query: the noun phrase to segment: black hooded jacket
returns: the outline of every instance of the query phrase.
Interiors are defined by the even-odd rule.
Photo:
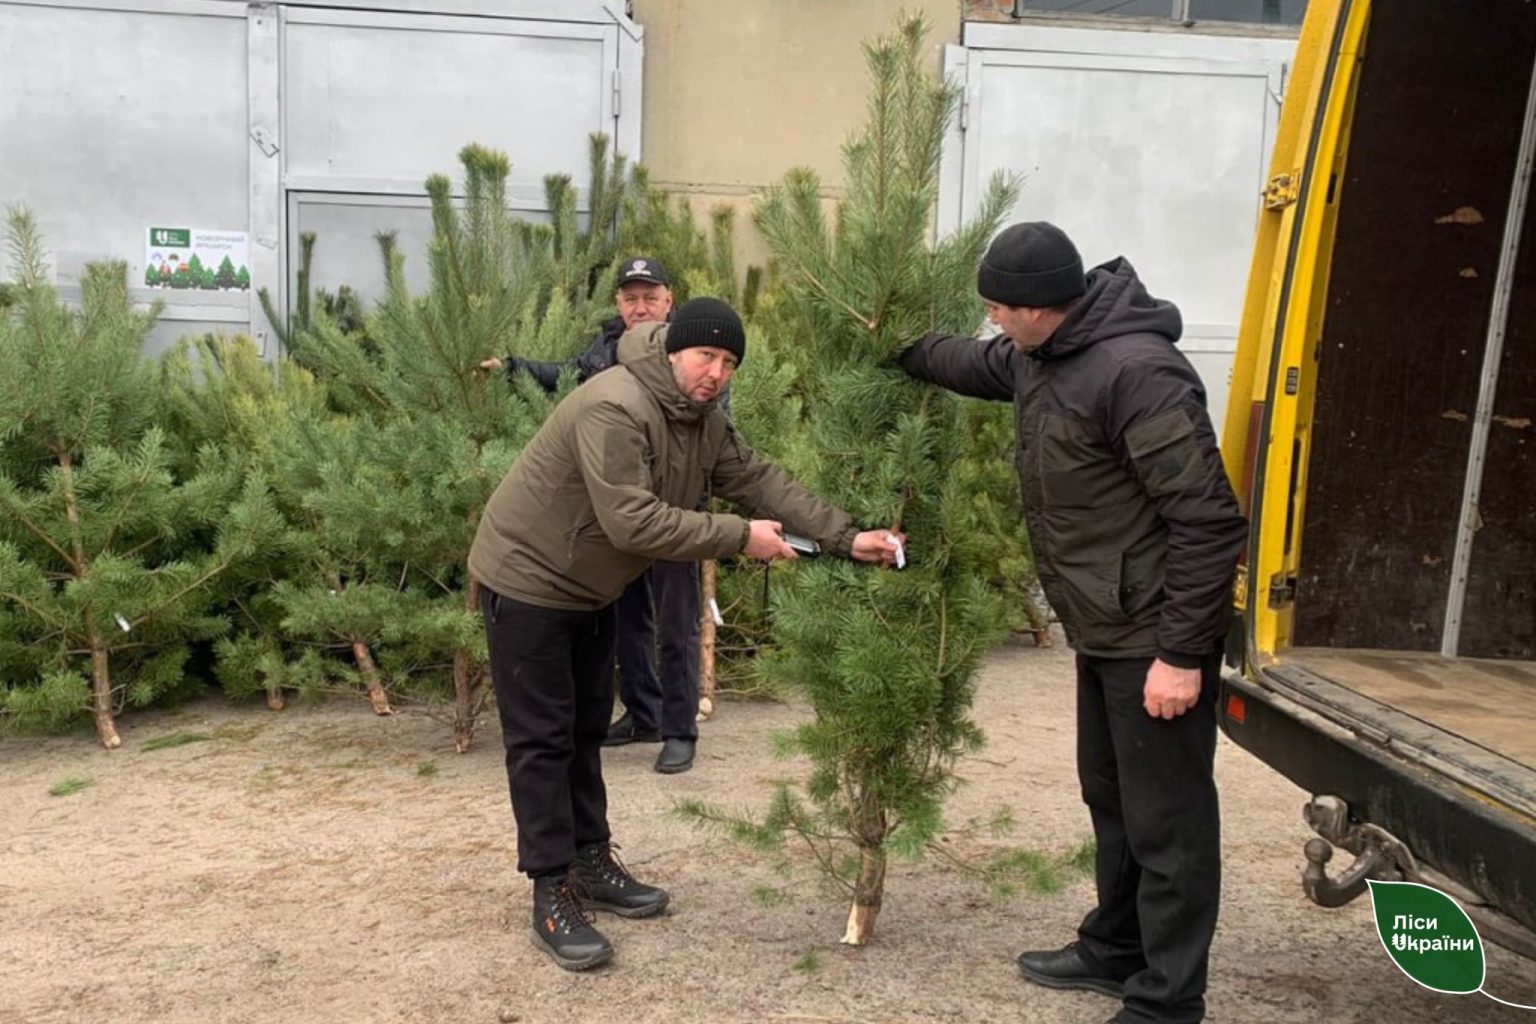
[[[1102,657],[1158,657],[1179,667],[1193,667],[1219,649],[1230,617],[1232,577],[1248,531],[1223,468],[1200,379],[1175,345],[1183,326],[1176,306],[1150,296],[1128,261],[1120,257],[1088,272],[1088,289],[1047,342],[1026,355],[1006,336],[983,341],[931,334],[901,354],[900,363],[909,374],[967,396],[1014,402],[1016,423],[1016,462],[1039,579],[1075,650]]]
[[[557,361],[536,361],[510,355],[506,361],[509,374],[527,373],[544,389],[551,392],[557,390],[561,373],[568,368],[575,370],[578,383],[584,382],[597,373],[617,364],[617,345],[626,328],[623,319],[616,317],[603,324],[598,335],[586,350],[571,359]]]
[[[509,355],[505,360],[509,376],[520,372],[528,374],[546,391],[553,392],[558,389],[560,375],[567,369],[574,369],[578,384],[583,383],[596,374],[618,364],[618,344],[626,329],[623,318],[615,317],[602,325],[598,335],[583,353],[569,359],[557,361],[538,361]],[[719,397],[721,407],[728,415],[731,411],[729,387]]]

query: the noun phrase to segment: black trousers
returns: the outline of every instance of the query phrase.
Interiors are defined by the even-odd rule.
[[[1078,655],[1078,768],[1083,797],[1090,810],[1097,844],[1096,873],[1098,904],[1079,925],[1080,948],[1109,976],[1125,977],[1125,1012],[1133,1020],[1193,1024],[1204,1018],[1208,960],[1220,899],[1219,807],[1213,776],[1216,729],[1215,708],[1222,657],[1217,653],[1203,663],[1201,695],[1195,706],[1173,721],[1150,717],[1143,707],[1143,690],[1150,659],[1109,659]]]
[[[701,602],[698,565],[692,562],[655,561],[647,572],[632,582],[617,601],[620,697],[639,728],[659,730],[664,738],[697,739],[698,677]]]
[[[518,869],[531,877],[565,872],[579,847],[610,840],[600,751],[613,710],[614,613],[611,605],[596,611],[549,610],[513,600],[487,589],[483,590],[482,609],[488,640],[491,675],[502,730],[511,803],[517,827]]]

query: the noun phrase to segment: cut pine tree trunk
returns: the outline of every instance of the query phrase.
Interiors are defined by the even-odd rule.
[[[109,667],[109,648],[101,636],[96,610],[88,606],[84,612],[84,622],[91,653],[92,703],[93,717],[99,740],[105,749],[116,749],[122,742],[115,725],[112,703],[112,689]],[[65,505],[71,540],[70,570],[77,581],[85,580],[87,564],[83,543],[79,507],[75,492],[72,458],[67,450],[56,450],[55,455],[63,479]]]
[[[1025,592],[1025,619],[1029,619],[1029,625],[1017,632],[1028,633],[1034,640],[1036,648],[1047,648],[1054,645],[1051,639],[1051,610],[1033,593],[1032,589]]]
[[[355,659],[367,689],[370,702],[377,715],[390,715],[394,713],[389,703],[387,694],[381,683],[376,665],[367,644],[360,640],[354,640],[351,645]]]
[[[99,739],[105,749],[114,749],[120,746],[122,741],[115,727],[112,704],[108,649],[93,632],[91,638],[91,660],[94,722]]]
[[[702,564],[702,584],[699,665],[699,708],[697,716],[698,721],[706,721],[712,715],[716,685],[716,640],[717,636],[714,612],[716,605],[717,566],[715,560],[705,560]]]
[[[454,725],[455,747],[458,753],[466,753],[471,745],[476,716],[473,704],[473,689],[483,673],[477,673],[472,680],[470,668],[470,656],[468,650],[460,649],[455,652],[453,674],[455,697]],[[466,610],[473,614],[478,610],[481,598],[481,591],[479,581],[471,578],[466,591]]]
[[[857,946],[865,945],[872,935],[881,906],[886,868],[886,854],[883,846],[861,847],[859,870],[855,885],[854,897],[841,943]]]
[[[1027,630],[1032,636],[1036,647],[1043,648],[1054,647],[1049,627],[1050,617],[1048,611],[1034,595],[1026,593],[1025,598],[1025,614],[1029,624]]]

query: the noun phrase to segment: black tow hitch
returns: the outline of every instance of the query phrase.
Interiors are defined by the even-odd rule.
[[[1342,906],[1366,892],[1368,880],[1399,881],[1418,876],[1416,861],[1406,845],[1384,829],[1370,823],[1350,823],[1347,803],[1335,796],[1318,796],[1303,807],[1303,817],[1320,837],[1308,840],[1303,849],[1307,862],[1302,881],[1305,893],[1316,904],[1329,908]],[[1335,845],[1355,855],[1354,861],[1337,876],[1329,876],[1326,866],[1333,857]]]

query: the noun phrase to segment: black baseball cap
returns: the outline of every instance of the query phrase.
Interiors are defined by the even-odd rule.
[[[652,258],[640,257],[622,262],[619,266],[616,283],[617,288],[636,281],[652,283],[668,287],[670,282],[660,262]]]

